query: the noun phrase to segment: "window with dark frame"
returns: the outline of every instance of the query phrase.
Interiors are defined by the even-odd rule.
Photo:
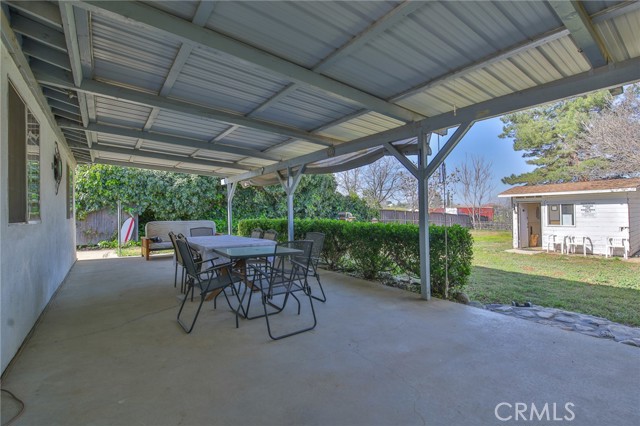
[[[40,220],[41,216],[40,207],[40,183],[41,179],[40,156],[40,125],[34,115],[28,108],[10,81],[7,94],[8,102],[8,188],[9,223],[32,223]]]

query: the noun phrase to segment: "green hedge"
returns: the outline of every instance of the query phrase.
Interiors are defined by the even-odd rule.
[[[354,269],[367,279],[375,279],[385,272],[409,275],[419,277],[419,228],[415,225],[366,223],[322,219],[324,220],[296,220],[294,224],[295,239],[302,239],[308,231],[324,232],[325,236],[323,259],[331,269]],[[430,240],[431,278],[432,293],[443,298],[445,294],[446,273],[448,264],[449,296],[461,292],[468,282],[471,271],[471,263],[473,254],[472,239],[468,229],[455,225],[447,228],[431,225],[429,230]],[[239,221],[239,235],[248,236],[252,229],[259,228],[264,230],[273,229],[278,232],[278,241],[287,241],[287,219],[252,219]]]

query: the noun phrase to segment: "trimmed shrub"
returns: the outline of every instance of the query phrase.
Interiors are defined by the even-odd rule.
[[[415,225],[350,222],[325,219],[318,220],[304,219],[294,221],[295,239],[302,239],[307,231],[321,232],[325,234],[325,242],[322,254],[323,260],[334,270],[352,266],[366,279],[377,279],[383,271],[419,277],[420,273],[419,240],[419,227]],[[445,297],[447,278],[449,285],[448,297],[452,298],[468,284],[473,254],[473,242],[469,229],[456,225],[447,228],[431,224],[429,231],[431,280],[432,294],[441,297]],[[272,229],[278,231],[278,241],[287,241],[287,219],[252,219],[239,221],[239,235],[248,236],[253,228]]]

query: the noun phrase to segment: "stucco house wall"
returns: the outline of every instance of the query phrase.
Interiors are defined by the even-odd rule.
[[[76,164],[61,146],[60,148],[64,169],[63,178],[56,196],[52,165],[56,139],[56,134],[48,122],[33,93],[6,48],[2,42],[0,56],[0,258],[0,325],[1,347],[0,354],[1,370],[4,371],[56,291],[64,280],[76,259],[75,244],[75,218],[67,218],[66,188],[67,184],[67,166]],[[40,123],[40,199],[41,219],[38,223],[26,224],[9,223],[8,188],[8,119],[7,115],[8,101],[8,84],[9,78],[24,101]]]

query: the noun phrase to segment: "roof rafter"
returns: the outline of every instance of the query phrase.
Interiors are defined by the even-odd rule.
[[[592,67],[599,67],[607,64],[611,57],[606,50],[605,46],[592,24],[590,17],[580,2],[576,0],[549,0],[550,5],[570,32],[572,37],[576,44],[582,51]]]
[[[101,82],[93,80],[85,79],[77,88],[73,83],[66,72],[38,65],[31,68],[41,84],[64,88],[95,95],[168,110],[237,125],[276,134],[297,138],[328,147],[343,142],[339,140],[312,134],[303,130],[262,120],[245,117],[241,115],[174,99],[164,98],[159,96]]]
[[[640,58],[635,58],[623,62],[612,64],[543,85],[483,102],[459,109],[455,112],[448,112],[373,135],[353,140],[334,147],[298,157],[225,179],[224,183],[233,183],[276,172],[290,167],[294,167],[380,145],[416,136],[419,131],[430,131],[453,127],[462,123],[472,124],[476,121],[485,119],[547,103],[556,101],[596,90],[608,88],[640,80]]]
[[[108,125],[91,123],[85,127],[72,122],[62,120],[58,120],[58,124],[60,128],[94,132],[102,134],[159,142],[173,145],[205,150],[214,151],[274,161],[281,161],[280,157],[262,152],[257,150],[220,144],[213,144],[208,142],[167,134],[156,133],[134,129]]]
[[[94,160],[94,163],[99,164],[111,165],[115,166],[124,167],[132,167],[153,170],[157,170],[169,172],[192,174],[202,175],[209,176],[219,176],[217,173],[200,170],[183,168],[162,166],[149,164],[139,163],[135,163],[123,161],[110,160],[98,158]]]
[[[195,158],[187,156],[181,156],[173,154],[160,153],[153,151],[147,151],[135,149],[117,147],[99,142],[95,142],[91,149],[100,152],[113,153],[123,155],[129,155],[166,161],[171,161],[213,167],[223,167],[229,169],[246,170],[251,169],[247,166],[239,165],[235,163],[227,163],[218,161]],[[75,143],[71,143],[68,145],[72,148],[81,149],[90,149],[82,144]]]
[[[85,8],[95,13],[102,14],[120,22],[136,26],[151,27],[185,43],[194,44],[201,47],[221,52],[258,66],[300,84],[317,88],[340,98],[361,104],[366,108],[403,121],[414,121],[424,117],[420,114],[389,102],[341,82],[325,76],[230,37],[209,29],[201,27],[185,20],[138,2],[109,2],[90,0],[74,2],[77,7]]]

